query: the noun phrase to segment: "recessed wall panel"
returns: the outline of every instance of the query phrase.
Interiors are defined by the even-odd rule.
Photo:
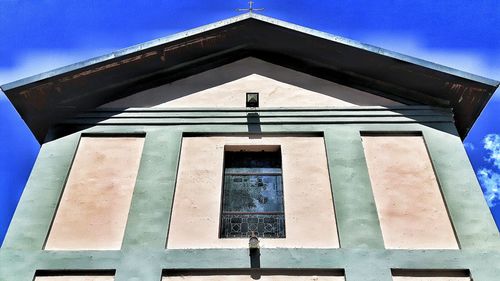
[[[115,277],[111,276],[75,276],[72,275],[68,276],[45,276],[35,277],[34,281],[113,281]]]
[[[384,241],[386,248],[395,249],[457,249],[458,245],[454,233],[432,166],[423,138],[419,136],[363,136],[363,143],[372,187],[382,231]]]
[[[393,271],[393,281],[471,281],[470,275],[468,270],[426,270],[422,269],[418,270],[412,270],[398,269]]]
[[[122,241],[136,179],[144,141],[143,137],[82,137],[50,232],[45,249],[50,250],[105,250],[120,249]]]
[[[296,275],[262,275],[258,277],[252,276],[248,274],[246,275],[234,275],[229,274],[225,275],[189,275],[177,276],[163,277],[161,281],[181,281],[179,280],[188,281],[247,281],[257,280],[266,281],[286,281],[290,280],[303,281],[345,281],[344,276],[334,276],[314,275],[310,276]],[[454,279],[449,281],[455,281]],[[456,281],[462,281],[461,279]]]
[[[415,277],[399,276],[395,276],[394,278],[393,276],[393,281],[471,281],[470,277],[422,277]]]
[[[168,249],[206,248],[248,248],[248,238],[220,238],[221,207],[225,148],[262,150],[264,146],[275,146],[281,148],[284,211],[286,234],[286,238],[261,238],[261,246],[267,248],[287,247],[294,248],[338,248],[339,244],[324,141],[322,137],[312,136],[268,136],[264,137],[232,136],[209,136],[207,137],[184,137],[183,141],[167,246]]]

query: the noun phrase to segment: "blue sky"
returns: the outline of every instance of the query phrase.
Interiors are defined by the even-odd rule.
[[[248,6],[246,1],[235,0],[191,1],[76,1],[44,0],[38,1],[4,0],[0,3],[0,85],[15,80],[110,52],[122,48],[237,15],[235,9]],[[494,0],[472,1],[465,0],[443,1],[418,0],[414,1],[367,1],[353,0],[336,1],[256,0],[255,6],[265,8],[262,14],[377,46],[494,79],[500,81],[500,1]],[[4,95],[0,92],[0,244],[39,149],[38,144]],[[498,225],[500,221],[500,91],[497,91],[477,122],[465,142],[466,149]]]

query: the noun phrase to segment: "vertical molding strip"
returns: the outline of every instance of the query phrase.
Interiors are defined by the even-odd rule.
[[[116,272],[115,281],[126,280],[158,281],[162,270],[159,262],[161,258],[158,254],[165,250],[165,244],[167,240],[167,236],[174,196],[178,162],[181,148],[182,132],[171,128],[158,130],[147,130],[144,147],[126,229],[122,249],[123,258],[119,267]],[[154,250],[149,254],[140,259],[136,258],[147,249]],[[141,253],[134,253],[136,249]]]
[[[81,134],[77,133],[43,144],[19,203],[4,242],[2,248],[6,249],[31,250],[41,250],[43,247],[57,209],[78,145]]]
[[[360,135],[359,129],[354,127],[340,126],[332,126],[327,129],[324,134],[331,182],[335,208],[336,213],[340,244],[341,248],[363,248],[384,249],[384,245],[372,190]]]
[[[126,228],[122,249],[124,250],[136,248],[141,248],[164,249],[168,228],[176,178],[178,161],[182,137],[182,132],[174,130],[158,130],[147,132],[142,156]]]
[[[441,130],[431,130],[427,129],[423,131],[424,137],[430,157],[434,167],[436,176],[440,185],[443,196],[460,245],[461,249],[500,249],[500,241],[498,231],[494,222],[490,211],[485,201],[473,169],[470,163],[460,138],[449,134],[449,130],[454,130],[453,124],[445,124]]]

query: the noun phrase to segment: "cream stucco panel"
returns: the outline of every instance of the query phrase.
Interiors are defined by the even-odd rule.
[[[240,239],[232,238],[220,239],[219,234],[223,172],[224,145],[280,145],[282,154],[283,183],[284,197],[286,238],[274,239],[261,239],[261,246],[268,248],[284,247],[311,248],[338,248],[339,246],[324,141],[322,137],[301,137],[297,136],[279,137],[233,137],[215,136],[211,137],[187,137],[183,138],[181,155],[167,247],[176,249],[191,248],[248,248],[248,239]]]
[[[120,249],[128,216],[133,191],[138,170],[143,146],[144,138],[136,137],[82,137],[76,155],[45,248],[49,250],[105,250]]]
[[[260,92],[260,107],[308,107],[379,106],[401,105],[400,103],[375,95],[348,87],[260,60],[250,57],[214,69],[131,95],[127,97],[102,105],[103,108],[156,107],[190,108],[203,107],[245,107],[245,92]]]
[[[370,177],[380,222],[384,241],[386,248],[395,249],[459,249],[454,233],[433,169],[423,138],[419,136],[364,136],[363,143]]]

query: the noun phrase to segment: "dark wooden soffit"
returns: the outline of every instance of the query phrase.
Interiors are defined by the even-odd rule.
[[[6,84],[1,87],[39,141],[42,142],[50,126],[76,114],[139,91],[195,74],[248,56],[252,56],[293,69],[405,103],[453,108],[455,122],[461,137],[465,137],[483,108],[497,87],[499,82],[343,38],[256,14],[246,14],[187,31],[134,46],[106,55]]]

